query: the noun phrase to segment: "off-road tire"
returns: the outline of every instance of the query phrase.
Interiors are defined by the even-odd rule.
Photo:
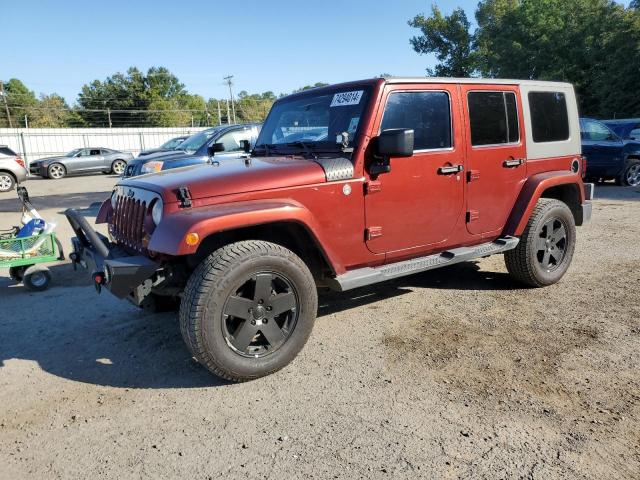
[[[516,248],[504,254],[506,266],[509,273],[514,279],[532,287],[541,287],[551,285],[559,281],[566,272],[570,264],[575,249],[576,237],[575,221],[572,212],[566,204],[556,199],[541,198],[538,202],[533,212]],[[545,226],[553,219],[559,221],[565,229],[566,235],[564,254],[560,262],[550,271],[543,268],[538,256],[538,246],[543,237]]]
[[[52,278],[49,269],[40,265],[35,265],[26,269],[23,276],[22,281],[25,287],[32,291],[43,291],[48,288]]]
[[[51,179],[57,180],[61,179],[65,177],[67,172],[65,166],[59,163],[53,163],[48,167],[47,172],[47,177]]]
[[[179,317],[182,336],[194,358],[217,376],[232,381],[240,382],[255,379],[276,372],[291,362],[303,347],[310,336],[316,316],[318,303],[316,286],[313,277],[306,264],[291,251],[279,245],[264,241],[251,240],[233,243],[223,247],[210,254],[195,270],[188,281],[181,303]],[[223,312],[228,300],[245,279],[256,278],[266,272],[285,277],[295,290],[297,321],[284,342],[277,350],[260,357],[243,356],[232,347],[224,332],[226,316]]]
[[[630,160],[629,162],[623,171],[616,179],[616,184],[622,186],[639,186],[640,184],[638,181],[638,172],[640,172],[640,160]]]

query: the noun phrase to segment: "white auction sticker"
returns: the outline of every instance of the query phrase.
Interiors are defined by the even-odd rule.
[[[330,107],[346,106],[359,104],[363,94],[363,89],[358,91],[353,91],[337,93],[334,96],[330,105]]]

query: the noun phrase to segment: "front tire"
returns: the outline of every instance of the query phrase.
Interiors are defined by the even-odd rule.
[[[62,164],[58,163],[53,163],[48,167],[47,172],[48,177],[52,179],[57,180],[64,178],[66,175],[66,168]]]
[[[290,363],[303,347],[311,334],[317,311],[317,291],[313,276],[304,262],[291,251],[277,244],[256,240],[237,242],[218,249],[206,258],[195,270],[188,281],[180,307],[180,325],[183,338],[195,359],[217,376],[233,381],[247,381],[273,373]]]
[[[112,163],[111,169],[111,173],[118,175],[122,175],[124,172],[126,167],[126,163],[124,160],[118,159]]]
[[[532,287],[541,287],[551,285],[559,281],[564,275],[569,267],[575,249],[576,237],[575,221],[572,212],[566,204],[556,199],[541,198],[538,202],[516,248],[505,253],[505,261],[507,269],[510,275],[517,280]]]

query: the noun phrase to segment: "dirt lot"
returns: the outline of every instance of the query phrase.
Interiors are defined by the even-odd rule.
[[[561,284],[538,290],[517,288],[508,278],[500,256],[345,294],[322,296],[318,322],[307,346],[291,366],[268,378],[236,386],[216,380],[190,359],[172,314],[150,315],[105,294],[100,296],[66,265],[55,268],[55,288],[34,295],[11,283],[3,269],[0,286],[0,478],[7,478],[346,478],[454,478],[607,479],[640,478],[640,192],[613,187],[599,187],[593,222],[580,230],[573,266]],[[46,217],[57,216],[68,206],[85,208],[107,195],[116,178],[96,177],[29,182],[30,193]],[[14,194],[1,194],[0,227],[16,223]],[[61,223],[63,242],[68,245],[69,229]]]

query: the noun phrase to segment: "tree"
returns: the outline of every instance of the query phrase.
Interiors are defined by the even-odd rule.
[[[420,54],[435,54],[439,62],[434,69],[428,68],[427,73],[431,76],[456,77],[466,77],[474,75],[477,69],[473,47],[473,37],[470,31],[470,23],[463,9],[459,8],[455,9],[451,15],[443,16],[438,7],[433,4],[430,16],[418,15],[408,22],[410,26],[421,30],[422,35],[411,38],[410,42],[414,50]]]
[[[420,53],[435,53],[440,63],[436,66],[435,74],[472,74],[476,71],[487,77],[565,81],[573,83],[579,96],[581,114],[604,117],[640,115],[640,99],[636,94],[640,68],[640,13],[637,0],[628,8],[610,0],[481,0],[476,11],[477,29],[473,33],[462,11],[455,11],[448,17],[443,17],[437,8],[433,7],[431,17],[416,16],[410,24],[422,29],[423,35],[412,39],[413,48]]]

